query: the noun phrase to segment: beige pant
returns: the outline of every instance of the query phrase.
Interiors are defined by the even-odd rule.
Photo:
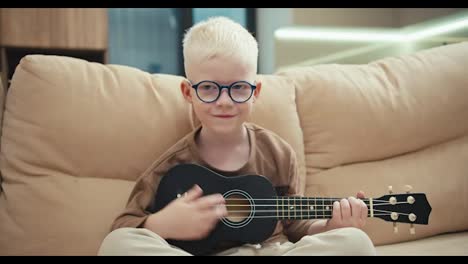
[[[318,234],[306,236],[295,243],[288,242],[280,243],[266,243],[258,245],[247,244],[239,247],[235,247],[218,253],[215,255],[233,255],[247,256],[249,255],[268,256],[309,255],[377,255],[373,244],[365,232],[356,228],[342,228]],[[121,228],[113,231],[105,238],[99,250],[98,255],[184,255],[189,256],[189,253],[171,245],[155,233],[147,229],[139,228]]]

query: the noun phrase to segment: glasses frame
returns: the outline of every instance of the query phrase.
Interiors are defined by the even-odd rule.
[[[236,81],[229,85],[222,85],[214,81],[206,80],[204,80],[190,86],[195,89],[198,98],[203,102],[208,103],[212,103],[217,101],[221,95],[223,89],[227,89],[228,90],[228,94],[232,101],[236,103],[244,103],[248,101],[252,96],[257,86],[246,81]],[[214,99],[210,101],[206,101],[201,98],[200,97],[198,93],[198,86],[202,83],[206,83],[204,82],[208,82],[216,85],[219,89],[218,96]],[[239,83],[248,84],[251,88],[251,93],[249,97],[246,100],[242,101],[235,101],[231,94],[231,87]]]

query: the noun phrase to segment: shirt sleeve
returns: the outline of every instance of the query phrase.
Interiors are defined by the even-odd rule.
[[[310,220],[284,220],[283,223],[285,233],[290,241],[295,242],[302,238],[303,236],[308,235],[308,230],[311,225],[314,222]],[[287,195],[290,196],[303,197],[304,194],[299,190],[301,190],[300,185],[300,176],[298,173],[298,166],[296,154],[292,148],[291,149],[289,173],[289,177],[290,181]]]
[[[132,191],[128,199],[125,209],[117,217],[113,222],[111,226],[111,231],[123,227],[136,227],[134,228],[142,227],[147,218],[152,213],[146,210],[151,203],[156,192],[156,189],[161,179],[167,170],[167,162],[163,162],[157,161],[138,178]]]

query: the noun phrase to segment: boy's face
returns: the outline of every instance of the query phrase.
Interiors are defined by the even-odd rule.
[[[186,100],[193,105],[194,110],[198,118],[204,127],[221,134],[233,132],[238,130],[248,118],[253,108],[253,104],[258,97],[261,89],[261,83],[256,80],[256,73],[254,69],[241,63],[231,60],[219,58],[214,58],[198,65],[190,65],[187,71],[187,77],[190,82],[184,81],[181,84],[181,90]],[[223,86],[229,86],[236,82],[245,81],[256,86],[248,100],[242,103],[234,102],[230,97],[227,89],[221,89],[221,93],[216,101],[209,103],[204,102],[200,99],[192,85],[200,83],[202,81],[211,81]],[[207,85],[198,85],[199,95],[210,93],[211,90],[219,90],[215,83],[206,83]],[[242,98],[242,94],[237,98],[239,87],[250,88],[246,83],[239,83],[239,85],[234,85],[231,91],[231,95],[236,99]],[[238,88],[238,92],[233,90]],[[246,92],[250,93],[250,89]]]

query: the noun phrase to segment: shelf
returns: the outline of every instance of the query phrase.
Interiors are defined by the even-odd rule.
[[[65,49],[38,48],[16,47],[2,47],[1,50],[2,61],[3,61],[1,70],[8,84],[11,79],[17,66],[22,58],[27,55],[35,54],[50,55],[56,55],[73,57],[82,59],[86,60],[90,62],[96,62],[105,64],[107,62],[106,57],[106,50],[87,50]]]

